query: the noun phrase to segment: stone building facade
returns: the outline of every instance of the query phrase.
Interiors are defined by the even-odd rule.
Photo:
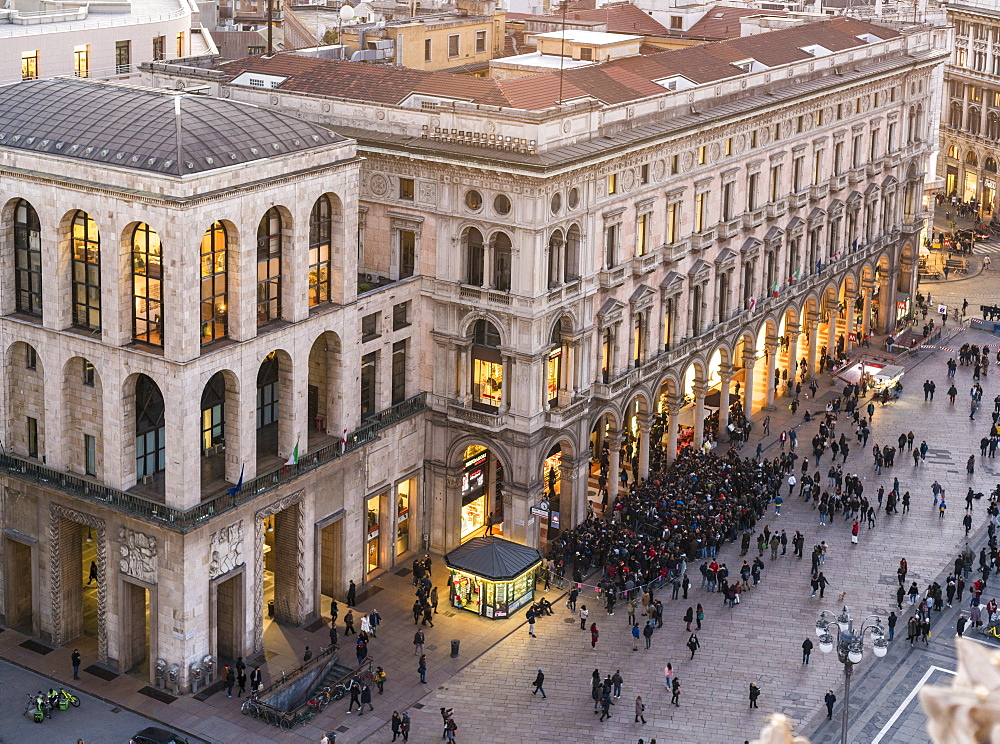
[[[994,4],[979,3],[973,2],[947,5],[948,22],[953,26],[955,41],[949,61],[945,67],[944,92],[938,165],[939,185],[947,196],[955,195],[963,201],[977,200],[984,210],[984,216],[993,216],[997,203],[997,189],[1000,142],[1000,13]]]
[[[174,93],[130,93],[166,100],[165,122],[250,111],[262,121],[215,127],[237,137],[236,145],[196,148],[165,171],[114,147],[59,152],[77,141],[38,131],[0,142],[3,236],[0,332],[5,352],[3,491],[5,621],[59,643],[93,637],[100,658],[128,670],[144,655],[188,666],[206,653],[225,656],[260,652],[268,616],[294,625],[320,613],[324,596],[338,596],[349,578],[361,584],[426,546],[443,553],[483,530],[488,517],[506,538],[538,546],[587,515],[591,454],[610,443],[613,497],[622,438],[636,442],[635,471],[648,472],[652,419],[662,416],[666,449],[712,437],[710,413],[740,399],[748,415],[775,405],[782,374],[816,371],[819,352],[895,326],[913,293],[924,180],[935,144],[937,102],[947,30],[924,27],[902,32],[843,18],[738,40],[507,82],[281,55],[210,68],[158,63],[146,68],[147,83]],[[96,566],[95,616],[75,611],[89,560]],[[140,642],[143,607],[157,620],[147,649]]]

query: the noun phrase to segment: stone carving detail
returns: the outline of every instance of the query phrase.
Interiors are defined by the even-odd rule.
[[[735,139],[735,148],[736,154],[741,155],[746,152],[747,146],[747,136],[745,133],[738,134]]]
[[[654,180],[659,181],[663,180],[665,176],[666,172],[666,165],[663,159],[655,161],[653,168],[653,176]]]
[[[711,163],[718,162],[721,156],[721,148],[720,143],[716,142],[709,145],[709,158]]]
[[[373,174],[369,180],[369,189],[374,196],[385,196],[389,190],[389,182],[386,176],[382,174]]]
[[[775,713],[768,716],[766,724],[762,730],[760,738],[753,740],[752,744],[809,744],[808,739],[793,734],[790,718],[780,713]]]
[[[695,160],[693,152],[688,151],[681,154],[681,167],[683,171],[688,172],[693,168]]]
[[[421,182],[419,185],[419,201],[423,203],[435,204],[437,200],[437,191],[436,184],[432,182]]]
[[[919,698],[928,718],[928,732],[934,744],[991,744],[1000,741],[1000,653],[983,649],[980,645],[963,638],[955,638],[959,665],[950,687],[926,685],[919,690]]]
[[[213,579],[220,575],[225,574],[244,563],[243,552],[243,540],[244,536],[243,519],[231,525],[211,534],[210,539],[211,560],[209,566],[209,578]]]
[[[263,556],[264,540],[264,520],[296,504],[302,504],[304,490],[298,490],[257,511],[255,515],[254,548],[254,651],[263,649],[263,596],[264,562]],[[305,526],[304,514],[300,510],[298,522],[297,547],[303,559],[298,565],[298,609],[301,618],[307,605],[304,576]]]
[[[119,530],[120,554],[120,560],[119,565],[121,572],[133,577],[149,583],[155,583],[157,571],[157,540],[155,536],[151,536],[121,526]]]
[[[65,519],[87,526],[96,532],[98,580],[97,599],[98,633],[98,660],[105,664],[108,660],[108,644],[106,620],[107,608],[107,534],[105,520],[89,515],[54,502],[50,507],[49,542],[49,560],[50,570],[52,642],[60,646],[63,642],[62,616],[61,555],[59,550],[60,530],[60,520]]]
[[[635,172],[632,170],[624,170],[621,177],[623,190],[629,192],[634,188],[636,179]]]

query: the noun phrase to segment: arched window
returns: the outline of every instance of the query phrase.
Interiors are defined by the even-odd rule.
[[[601,355],[602,359],[602,379],[605,384],[609,383],[612,375],[614,362],[614,333],[613,329],[609,327],[603,332],[602,339]]]
[[[485,253],[483,236],[479,230],[469,227],[464,231],[462,242],[464,246],[466,271],[465,283],[474,286],[484,286],[484,269]]]
[[[977,108],[970,108],[967,121],[967,127],[968,131],[975,135],[978,135],[980,130],[981,114],[981,110]]]
[[[718,278],[717,287],[718,295],[716,299],[717,303],[718,322],[724,322],[727,318],[729,309],[728,306],[730,286],[730,272],[721,272]]]
[[[135,395],[135,441],[136,477],[140,480],[164,470],[166,465],[165,450],[165,408],[162,395],[156,383],[145,375],[140,374],[136,380]]]
[[[947,154],[949,158],[958,159],[960,158],[960,154],[959,149],[957,145],[949,146]]]
[[[145,223],[141,223],[133,230],[132,249],[133,317],[133,340],[159,347],[163,346],[162,289],[162,246],[158,234]]]
[[[997,161],[992,157],[987,157],[984,162],[984,169],[990,172],[996,173],[998,169],[997,165]]]
[[[564,268],[564,278],[566,282],[571,282],[579,278],[579,269],[580,229],[578,225],[574,224],[568,229],[566,237]]]
[[[996,112],[990,111],[987,118],[987,130],[985,134],[988,138],[996,140],[996,139],[1000,139],[1000,117]]]
[[[15,290],[16,296],[16,308],[18,312],[38,317],[42,317],[42,272],[40,238],[40,225],[38,217],[32,206],[21,198],[14,207]]]
[[[222,372],[218,372],[209,380],[203,391],[201,401],[202,430],[201,445],[202,455],[216,454],[216,447],[225,443],[225,378]]]
[[[309,307],[329,302],[331,298],[330,272],[331,258],[332,210],[329,198],[325,194],[315,202],[310,215],[309,264]]]
[[[969,150],[966,155],[965,162],[969,165],[974,166],[978,166],[978,156],[974,150]]]
[[[495,411],[501,406],[503,385],[503,365],[500,350],[501,337],[495,326],[487,320],[479,319],[473,325],[472,370],[472,389],[473,407],[480,410]]]
[[[201,247],[201,341],[203,346],[226,337],[228,333],[227,315],[228,295],[228,285],[227,276],[228,264],[227,235],[226,228],[219,222],[214,222],[203,236]]]
[[[556,230],[550,237],[548,243],[548,288],[556,287],[563,283],[564,277],[564,253],[565,241],[561,230]]]
[[[91,330],[99,330],[101,326],[101,281],[100,258],[100,240],[96,222],[85,212],[77,210],[72,221],[72,278],[73,322],[74,326]]]
[[[279,365],[277,355],[273,352],[266,357],[259,369],[257,379],[257,394],[256,427],[259,430],[272,425],[277,424],[279,415],[279,389]]]
[[[281,313],[280,293],[281,289],[281,263],[283,219],[277,207],[271,207],[260,221],[257,234],[257,322],[259,327],[279,318]]]
[[[952,128],[957,129],[962,129],[963,114],[961,105],[953,102],[950,107],[950,116],[949,123]],[[917,137],[916,132],[916,125],[917,123],[915,110],[912,110],[912,128],[914,141]]]
[[[512,259],[512,247],[510,238],[503,231],[495,234],[492,240],[493,266],[492,287],[499,291],[510,291],[511,287]]]
[[[556,324],[553,329],[550,340],[550,348],[547,363],[547,397],[550,407],[558,407],[560,389],[563,389],[564,363],[565,351],[563,341],[564,320]]]

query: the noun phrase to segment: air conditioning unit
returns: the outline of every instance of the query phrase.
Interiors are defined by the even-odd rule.
[[[144,485],[151,485],[153,480],[153,476],[151,475],[146,475],[141,478],[141,483]]]
[[[225,451],[225,443],[221,443],[213,446],[210,450],[212,454],[217,455],[223,454]]]
[[[367,273],[365,273],[364,276],[366,282],[373,283],[377,283],[380,277],[378,275]]]

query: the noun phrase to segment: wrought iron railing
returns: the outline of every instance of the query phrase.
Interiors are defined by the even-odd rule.
[[[26,481],[39,483],[47,487],[112,508],[142,520],[159,524],[175,531],[186,532],[217,515],[255,498],[261,493],[289,482],[303,474],[378,440],[380,431],[425,409],[426,394],[422,392],[367,419],[359,429],[347,435],[346,442],[337,441],[306,454],[296,463],[286,465],[246,481],[239,487],[233,487],[186,510],[182,510],[142,496],[106,486],[88,479],[70,474],[9,454],[0,454],[0,471]]]

